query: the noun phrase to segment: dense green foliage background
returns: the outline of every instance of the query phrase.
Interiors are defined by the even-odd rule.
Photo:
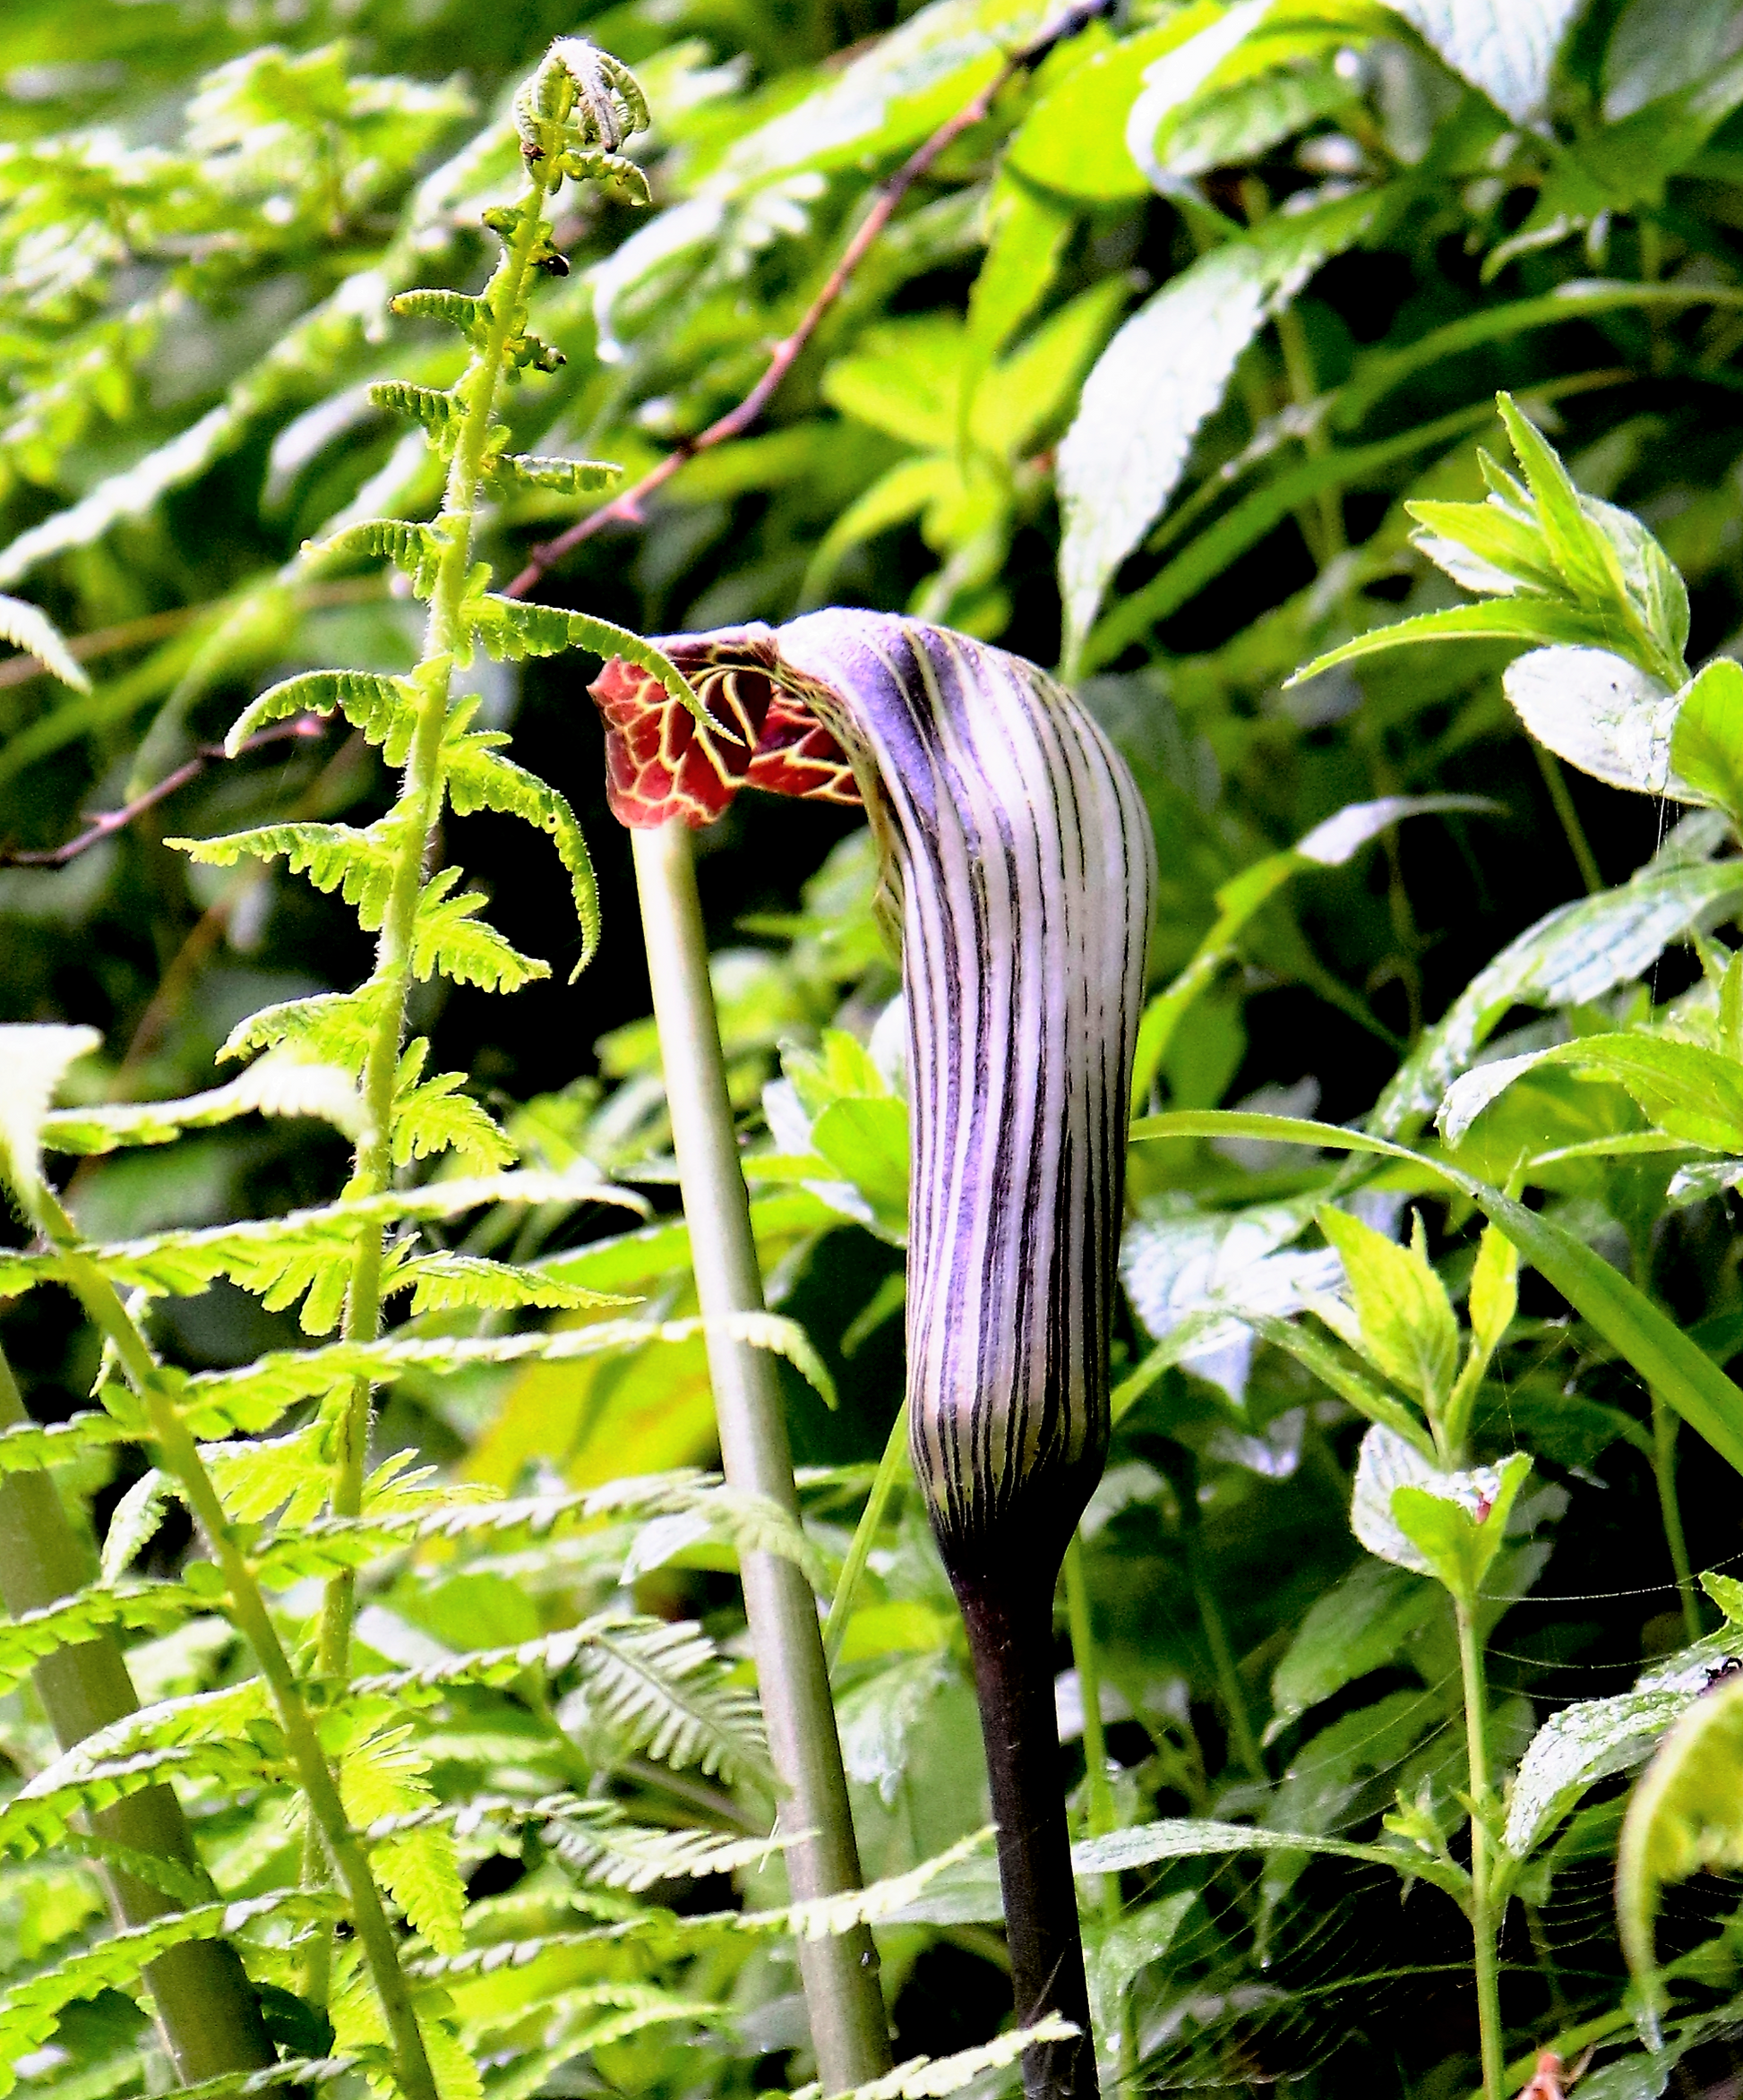
[[[777,621],[828,602],[910,610],[1038,661],[1066,659],[1129,759],[1155,816],[1163,903],[1150,966],[1167,985],[1230,909],[1229,882],[1352,802],[1451,793],[1490,803],[1425,814],[1336,864],[1303,863],[1231,938],[1152,1076],[1157,1106],[1266,1106],[1351,1121],[1485,964],[1556,905],[1624,884],[1679,813],[1652,797],[1564,773],[1521,733],[1498,676],[1517,645],[1471,642],[1341,667],[1297,689],[1301,663],[1377,623],[1461,601],[1410,540],[1404,496],[1474,500],[1498,387],[1549,433],[1580,487],[1644,519],[1687,579],[1692,664],[1743,632],[1743,21],[1728,0],[1548,0],[1484,9],[1368,0],[1141,1],[1088,21],[1000,93],[900,209],[752,433],[689,460],[637,522],[604,530],[538,587],[645,633]],[[654,113],[651,210],[588,201],[559,228],[570,267],[541,288],[538,330],[569,361],[511,399],[517,447],[622,462],[631,478],[742,399],[827,274],[875,184],[991,78],[1048,14],[1034,0],[637,0],[596,13],[444,0],[276,5],[11,0],[0,22],[0,587],[41,605],[95,679],[69,692],[19,656],[0,664],[0,844],[40,852],[219,739],[271,681],[322,664],[404,670],[416,649],[418,610],[384,578],[315,571],[298,558],[337,519],[429,510],[438,493],[421,439],[367,398],[371,381],[451,381],[462,353],[386,298],[411,283],[476,287],[488,261],[478,215],[516,173],[505,99],[554,34],[581,30],[634,66]],[[1457,1675],[1438,1590],[1361,1556],[1347,1524],[1360,1419],[1282,1349],[1235,1343],[1172,1366],[1135,1401],[1086,1532],[1120,1822],[1185,1814],[1368,1837],[1396,1795],[1461,1850]],[[122,833],[58,868],[0,868],[0,1019],[89,1022],[106,1050],[74,1075],[82,1099],[177,1096],[213,1084],[213,1053],[254,1008],[369,968],[369,945],[338,899],[276,870],[194,868],[165,844],[291,814],[365,823],[387,806],[379,761],[344,726],[214,765]],[[1473,2078],[1468,1935],[1455,1909],[1371,1862],[1214,1859],[1129,1876],[1097,1988],[1116,2009],[1133,1984],[1128,2073],[1159,2087],[1461,2093]],[[545,840],[488,814],[465,819],[464,856],[506,935],[551,959],[513,1001],[421,987],[416,1024],[534,1164],[596,1166],[674,1208],[627,851],[605,810],[601,737],[576,656],[475,668],[482,718],[571,798],[600,872],[604,945],[574,987],[574,918]],[[1537,1469],[1490,1616],[1498,1757],[1571,1698],[1617,1693],[1684,1639],[1641,1380],[1532,1279],[1478,1415],[1485,1457],[1524,1448]],[[754,1150],[800,1153],[820,1111],[886,1081],[826,1030],[864,1038],[897,989],[872,921],[869,844],[851,813],[744,798],[700,841],[718,990],[740,1108]],[[571,1953],[459,2014],[492,2096],[795,2085],[807,2071],[790,1967],[777,1947],[687,1941]],[[790,1419],[824,1556],[838,1559],[900,1397],[900,1177],[869,1147],[833,1162],[854,1186],[758,1185],[771,1299],[804,1325],[840,1388],[828,1412],[795,1373]],[[378,1427],[457,1477],[504,1492],[710,1462],[700,1342],[400,1384]],[[837,1680],[869,1874],[894,1874],[983,1821],[973,1710],[948,1593],[916,1508],[901,1506]],[[382,1666],[530,1639],[615,1599],[700,1618],[734,1658],[740,1624],[727,1547],[697,1530],[388,1566],[359,1638]],[[1125,1372],[1247,1264],[1308,1234],[1330,1169],[1304,1151],[1235,1141],[1135,1151]],[[577,1688],[456,1693],[427,1784],[451,1797],[537,1783],[622,1803],[643,1825],[759,1829],[754,1760],[674,1772]],[[95,1239],[216,1224],[331,1197],[346,1173],[338,1136],[297,1120],[230,1127],[79,1165],[76,1216]],[[1534,1867],[1502,1937],[1503,2006],[1523,2053],[1592,2021],[1620,2046],[1622,1974],[1609,1910],[1621,1781]],[[1729,1200],[1668,1208],[1673,1158],[1578,1161],[1553,1176],[1555,1212],[1725,1359],[1743,1335]],[[985,2039],[1008,2010],[983,1878],[883,1929],[898,2056]],[[1739,902],[1721,891],[1618,973],[1503,983],[1484,1033],[1533,1010],[1512,1048],[1639,1021],[1704,996],[1696,920],[1713,936]],[[505,1213],[468,1243],[689,1308],[683,1247],[599,1206]],[[631,1912],[513,1844],[480,1842],[465,1861],[484,1939]],[[1616,1087],[1541,1072],[1459,1153],[1504,1179],[1521,1149],[1642,1122]],[[115,1993],[83,2004],[24,2069],[24,2090],[90,2096],[140,2089],[140,2015]],[[97,1883],[78,1864],[40,1863],[4,1885],[5,1958],[21,1972],[99,1929]],[[43,1420],[84,1403],[98,1342],[53,1292],[8,1311],[5,1345]],[[193,1369],[237,1364],[297,1337],[229,1284],[165,1299],[156,1333]],[[225,1786],[194,1787],[226,1892],[277,1886],[290,1828]],[[1727,2064],[1735,1946],[1687,1982],[1683,2067],[1634,2068],[1592,2087],[1616,2100]],[[1679,1484],[1689,1562],[1722,1567],[1736,1553],[1736,1481],[1687,1435]],[[207,1618],[151,1644],[148,1696],[221,1684],[228,1629]],[[576,498],[505,501],[487,535],[500,577],[578,513]],[[778,1873],[651,1882],[678,1911],[778,1900]],[[65,1481],[101,1536],[140,1465],[85,1459]],[[1471,1267],[1468,1213],[1427,1210],[1432,1252],[1457,1297]],[[1700,1941],[1735,1902],[1718,1880],[1667,1916],[1666,1945]],[[21,1780],[50,1753],[27,1693],[0,1708]],[[1184,82],[1151,68],[1229,24],[1226,55]],[[173,1575],[191,1534],[172,1511],[135,1571]],[[1396,1174],[1365,1213],[1389,1227],[1430,1184]]]

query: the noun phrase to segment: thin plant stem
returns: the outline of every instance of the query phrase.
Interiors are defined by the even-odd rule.
[[[1107,1773],[1107,1754],[1100,1703],[1100,1672],[1095,1650],[1080,1533],[1074,1533],[1063,1559],[1069,1628],[1081,1695],[1089,1830],[1092,1836],[1108,1835],[1116,1826],[1116,1809]]]
[[[1183,1454],[1184,1466],[1175,1484],[1180,1501],[1181,1535],[1188,1573],[1220,1694],[1231,1746],[1241,1764],[1253,1778],[1262,1781],[1267,1777],[1226,1624],[1206,1565],[1197,1496],[1197,1470],[1189,1454]]]
[[[1687,1638],[1691,1643],[1704,1637],[1697,1594],[1687,1544],[1677,1486],[1677,1447],[1680,1419],[1656,1389],[1649,1388],[1653,1444],[1653,1470],[1665,1539]],[[1652,1296],[1652,1264],[1649,1236],[1636,1236],[1632,1247],[1633,1281],[1643,1293]]]
[[[1309,459],[1319,459],[1328,456],[1332,449],[1330,433],[1322,419],[1310,414],[1317,399],[1317,381],[1305,328],[1298,309],[1292,304],[1285,305],[1278,314],[1275,323],[1292,406],[1309,414],[1302,441]],[[1321,568],[1346,550],[1347,543],[1340,494],[1334,486],[1320,487],[1313,500],[1318,532],[1318,555]]]
[[[1483,2100],[1506,2100],[1504,2079],[1504,2038],[1499,2012],[1497,1935],[1500,1920],[1492,1914],[1490,1842],[1487,1820],[1491,1805],[1487,1752],[1486,1685],[1482,1653],[1472,1607],[1455,1599],[1466,1735],[1472,1811],[1470,1919],[1473,1942],[1473,1968],[1477,1992]]]
[[[377,1006],[361,1084],[365,1121],[348,1194],[364,1197],[387,1189],[392,1174],[391,1123],[410,983],[413,934],[429,838],[440,816],[443,787],[441,750],[448,716],[450,670],[465,640],[463,610],[471,564],[474,527],[494,407],[508,347],[545,227],[543,199],[561,171],[547,159],[529,163],[528,179],[537,209],[523,210],[484,296],[490,323],[482,343],[456,390],[462,407],[460,425],[434,530],[443,544],[431,595],[423,656],[412,680],[417,689],[413,737],[395,813],[399,834],[372,982]],[[361,1511],[370,1423],[371,1387],[366,1378],[355,1380],[339,1427],[331,1509],[337,1516],[355,1516]],[[374,1340],[380,1330],[385,1229],[370,1228],[358,1239],[345,1308],[343,1333],[347,1340]],[[331,1577],[325,1592],[316,1663],[324,1676],[344,1679],[356,1599],[354,1570]]]
[[[835,1589],[823,1629],[827,1667],[834,1673],[851,1620],[859,1587],[893,1493],[903,1474],[908,1439],[907,1403],[905,1398],[890,1430],[871,1490]]]
[[[184,2085],[262,2069],[277,2060],[242,1963],[229,1943],[216,1940],[189,1942],[159,1955],[144,1970],[155,2012],[178,2079]],[[0,1479],[0,1599],[12,1616],[40,1609],[84,1587],[90,1578],[87,1550],[69,1521],[47,1470],[20,1470]],[[105,1633],[44,1656],[31,1673],[36,1691],[63,1751],[138,1710],[137,1696],[119,1644]],[[200,1878],[203,1872],[179,1802],[171,1787],[160,1784],[125,1796],[90,1816],[96,1836],[131,1852],[159,1857]],[[103,1870],[114,1915],[122,1927],[139,1926],[178,1907],[176,1899],[119,1868]],[[5,1356],[0,1351],[0,1430],[30,1419]]]
[[[708,1324],[707,1346],[724,1471],[733,1487],[767,1496],[797,1518],[798,1506],[778,1379],[772,1356],[734,1339],[726,1328],[733,1316],[762,1311],[764,1301],[715,1009],[690,836],[681,821],[631,832],[661,1056],[700,1307]],[[746,1550],[741,1564],[745,1606],[785,1826],[794,1834],[785,1854],[794,1895],[802,1900],[860,1887],[859,1862],[815,1599],[803,1574],[788,1557]],[[887,2020],[870,1931],[863,1926],[851,1933],[798,1942],[796,1951],[820,2079],[826,2092],[839,2092],[880,2077],[889,2067]]]
[[[73,1221],[44,1183],[21,1189],[32,1221],[59,1250],[64,1278],[92,1321],[114,1346],[122,1371],[146,1410],[151,1437],[167,1469],[176,1477],[226,1582],[235,1623],[252,1650],[270,1692],[309,1811],[348,1899],[351,1916],[391,2037],[395,2072],[404,2100],[440,2100],[394,1935],[361,1842],[348,1823],[338,1787],[295,1675],[245,1555],[236,1542],[195,1440],[178,1412],[142,1333],[114,1289],[83,1249]]]
[[[1690,1643],[1699,1641],[1704,1633],[1697,1593],[1687,1549],[1677,1489],[1677,1446],[1680,1419],[1655,1389],[1651,1392],[1653,1469],[1664,1532],[1679,1595],[1686,1632]]]
[[[1117,1808],[1108,1774],[1108,1759],[1101,1709],[1101,1679],[1080,1531],[1075,1532],[1064,1556],[1064,1572],[1069,1629],[1083,1710],[1088,1826],[1091,1836],[1105,1836],[1118,1826]],[[1138,2039],[1134,2012],[1129,1993],[1122,1993],[1120,2007],[1119,2069],[1122,2084],[1134,2079],[1138,2066]],[[1118,1874],[1110,1873],[1100,1877],[1099,1903],[1104,1930],[1117,1924],[1122,1909]]]
[[[1533,740],[1531,747],[1554,809],[1588,896],[1598,895],[1604,887],[1602,877],[1581,823],[1558,761],[1548,749]]]

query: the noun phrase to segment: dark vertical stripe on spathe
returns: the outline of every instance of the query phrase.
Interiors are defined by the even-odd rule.
[[[863,784],[876,776],[898,846],[909,1009],[912,1164],[909,1264],[909,1381],[914,1457],[943,1539],[967,1547],[1031,1521],[1030,1487],[1075,1474],[1093,1483],[1107,1438],[1108,1360],[1129,1090],[1155,875],[1148,819],[1126,768],[1075,698],[1035,668],[966,638],[890,615],[833,611],[768,630],[711,638],[723,661],[744,647],[810,704],[853,755]]]

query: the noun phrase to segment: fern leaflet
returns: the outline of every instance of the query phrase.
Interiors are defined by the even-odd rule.
[[[622,467],[612,463],[506,453],[495,463],[492,477],[500,488],[520,486],[567,497],[607,489],[622,477]]]
[[[409,681],[368,673],[339,670],[304,673],[274,685],[253,700],[235,723],[225,740],[226,753],[234,758],[246,739],[266,724],[304,713],[327,716],[339,710],[372,744],[382,745],[408,721],[414,693]]]
[[[395,871],[400,822],[391,814],[364,829],[334,823],[286,822],[202,841],[176,837],[165,842],[202,864],[230,866],[245,855],[266,860],[285,854],[291,873],[305,873],[317,891],[340,890],[345,902],[355,907],[365,930],[379,930]]]
[[[499,931],[474,917],[487,901],[482,892],[468,891],[454,896],[449,894],[460,877],[458,868],[449,868],[429,880],[418,899],[412,939],[411,966],[414,976],[425,982],[437,971],[456,982],[473,983],[486,990],[511,991],[550,975],[549,964],[520,954]]]
[[[458,815],[483,809],[517,816],[551,836],[571,882],[572,898],[582,931],[582,953],[570,978],[572,983],[597,951],[600,929],[597,881],[587,844],[569,802],[558,791],[493,749],[494,733],[472,732],[454,739],[444,757],[449,798]]]
[[[426,597],[433,589],[447,541],[445,530],[439,525],[410,523],[398,519],[378,519],[356,522],[320,543],[305,543],[305,556],[310,562],[322,566],[362,560],[389,561],[408,576],[416,595]]]

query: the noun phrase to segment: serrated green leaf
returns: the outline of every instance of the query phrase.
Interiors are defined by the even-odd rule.
[[[1445,1402],[1456,1372],[1458,1341],[1456,1323],[1444,1285],[1417,1247],[1399,1246],[1349,1213],[1326,1206],[1316,1214],[1320,1228],[1341,1258],[1351,1286],[1364,1351],[1386,1376],[1404,1387],[1432,1410]]]
[[[269,1053],[228,1085],[180,1100],[132,1103],[98,1103],[83,1109],[51,1111],[43,1120],[39,1136],[44,1150],[90,1156],[129,1146],[167,1144],[188,1131],[216,1127],[248,1113],[288,1117],[316,1116],[355,1138],[361,1127],[362,1105],[349,1076],[338,1067]]]
[[[266,723],[305,713],[326,716],[338,710],[374,745],[385,742],[408,716],[415,695],[407,681],[374,673],[339,670],[305,673],[280,681],[262,693],[245,708],[225,738],[226,753],[234,758],[246,740]]]
[[[522,488],[570,497],[607,489],[622,478],[622,467],[613,463],[521,454],[504,454],[493,466],[490,477],[501,488]]]
[[[367,393],[372,406],[417,423],[440,443],[451,446],[465,417],[465,407],[453,391],[397,380],[371,383]]]
[[[1519,640],[1538,644],[1604,649],[1610,633],[1601,618],[1580,608],[1548,599],[1517,596],[1416,615],[1372,630],[1313,659],[1285,681],[1285,689],[1302,683],[1335,665],[1418,642]]]
[[[1720,1052],[1675,1038],[1642,1032],[1597,1034],[1473,1070],[1454,1084],[1442,1105],[1441,1124],[1449,1143],[1457,1144],[1482,1109],[1525,1070],[1557,1065],[1597,1073],[1622,1084],[1657,1128],[1683,1142],[1721,1153],[1743,1153],[1743,1066]]]
[[[446,322],[477,341],[479,331],[488,326],[488,311],[483,298],[451,290],[419,287],[399,293],[389,302],[391,311],[403,318],[433,320]]]
[[[0,1088],[0,1177],[21,1196],[40,1180],[40,1132],[54,1097],[69,1067],[100,1046],[102,1038],[94,1028],[48,1024],[10,1024],[0,1025],[0,1067],[6,1076]]]
[[[1669,763],[1675,775],[1698,794],[1725,810],[1735,822],[1743,822],[1743,666],[1729,657],[1716,657],[1675,696],[1677,709],[1670,742]]]
[[[397,863],[399,817],[391,813],[365,828],[331,823],[288,822],[205,840],[173,838],[165,842],[201,864],[231,866],[245,856],[265,860],[285,855],[291,873],[305,873],[314,887],[325,893],[339,888],[345,901],[356,910],[361,926],[367,931],[379,930]]]
[[[582,951],[569,981],[573,982],[596,953],[600,934],[597,882],[584,836],[567,800],[555,789],[490,747],[477,733],[468,733],[451,744],[444,754],[450,802],[459,815],[484,809],[517,816],[550,836],[571,881],[571,896],[582,933]]]
[[[469,1255],[444,1252],[416,1256],[402,1264],[392,1277],[391,1290],[414,1290],[413,1316],[466,1308],[504,1310],[525,1307],[556,1309],[627,1305],[640,1302],[638,1298],[602,1292],[562,1281],[542,1272]]]
[[[346,527],[322,542],[305,544],[305,559],[316,567],[365,561],[389,561],[408,577],[416,592],[425,596],[434,589],[437,570],[448,544],[443,533],[434,526],[389,519],[362,520]]]
[[[55,624],[34,604],[0,594],[0,638],[38,659],[50,674],[76,691],[87,693],[91,690],[90,677],[72,655]]]
[[[488,900],[479,890],[449,895],[460,872],[451,867],[431,879],[419,895],[412,934],[410,965],[414,976],[422,982],[438,972],[454,981],[473,984],[485,990],[508,992],[550,975],[549,964],[520,954],[498,930],[475,918]]]
[[[476,636],[495,661],[514,661],[558,654],[573,647],[608,658],[618,656],[658,678],[667,692],[700,721],[707,721],[701,706],[685,677],[656,645],[611,622],[578,613],[485,593],[469,604]]]

